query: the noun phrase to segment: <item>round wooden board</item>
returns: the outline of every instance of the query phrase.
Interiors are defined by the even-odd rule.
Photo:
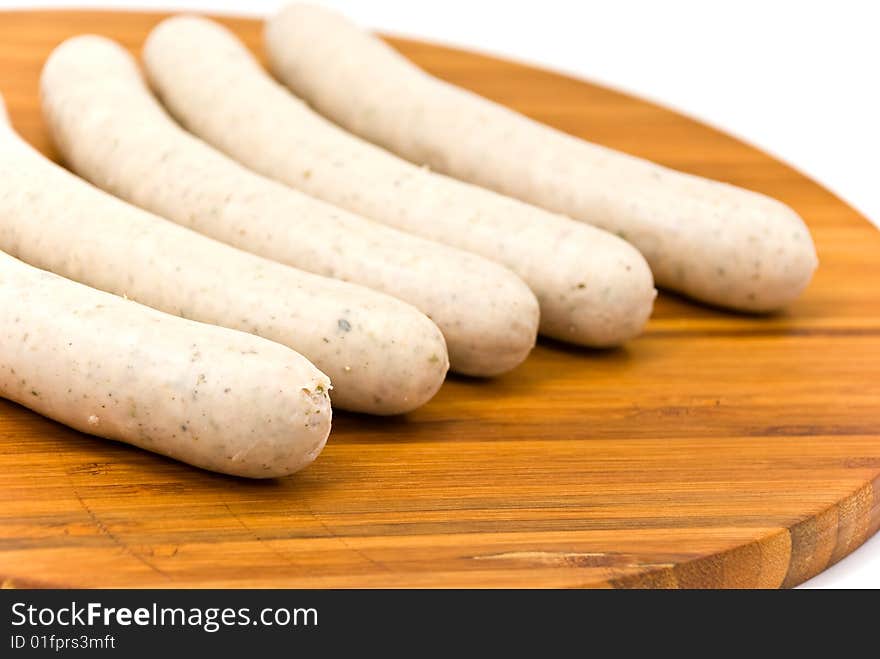
[[[337,412],[330,444],[314,465],[292,478],[256,483],[207,473],[142,451],[79,434],[6,401],[0,401],[0,571],[4,586],[175,587],[644,587],[775,587],[796,585],[848,554],[880,526],[880,233],[833,195],[795,171],[738,141],[669,111],[600,87],[518,64],[412,41],[392,40],[405,54],[432,72],[567,131],[668,165],[768,193],[793,206],[809,222],[822,264],[806,295],[783,314],[761,318],[727,314],[662,294],[645,335],[618,350],[590,351],[543,340],[523,367],[489,382],[452,376],[432,403],[403,418],[381,419]],[[158,14],[79,12],[0,13],[0,85],[16,127],[30,142],[52,155],[39,112],[37,74],[50,49],[71,35],[90,31],[110,36],[137,52]],[[261,51],[259,22],[223,18],[257,53]]]

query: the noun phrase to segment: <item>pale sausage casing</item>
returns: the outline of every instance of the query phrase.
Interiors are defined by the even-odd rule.
[[[655,293],[650,269],[636,249],[616,236],[504,196],[427,171],[343,131],[307,107],[269,77],[249,51],[226,28],[205,19],[178,17],[163,21],[149,36],[143,52],[148,78],[164,103],[186,128],[258,172],[281,181],[308,194],[411,233],[479,254],[509,267],[527,283],[540,302],[540,333],[575,343],[596,346],[617,345],[640,333],[650,313]]]
[[[131,444],[212,471],[253,478],[277,477],[292,473],[311,463],[325,445],[331,422],[328,378],[294,350],[249,334],[178,318],[42,271],[0,252],[0,395],[82,432]]]
[[[519,278],[504,267],[473,254],[410,235],[350,213],[254,173],[181,129],[167,114],[148,89],[133,58],[122,47],[106,38],[88,35],[69,39],[54,50],[41,73],[42,110],[61,155],[74,171],[100,187],[132,203],[206,235],[248,251],[304,270],[370,287],[406,301],[428,315],[445,335],[452,369],[470,375],[491,377],[521,364],[535,344],[539,308],[533,294]],[[345,387],[347,373],[330,373],[340,390]]]
[[[23,261],[99,289],[121,295],[175,315],[245,331],[276,341],[302,353],[332,378],[334,403],[347,409],[378,414],[394,414],[409,411],[430,399],[442,384],[448,365],[444,339],[434,323],[405,302],[369,289],[299,271],[228,246],[136,208],[100,190],[44,158],[22,140],[5,121],[0,121],[0,248]]]
[[[265,34],[268,57],[275,73],[298,95],[343,127],[412,161],[614,232],[634,244],[647,258],[658,284],[711,303],[748,311],[771,311],[792,302],[809,283],[818,261],[808,228],[791,208],[765,195],[676,171],[575,138],[425,73],[380,40],[333,12],[318,7],[293,4],[268,21]]]

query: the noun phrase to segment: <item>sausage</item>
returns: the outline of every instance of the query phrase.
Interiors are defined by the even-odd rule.
[[[0,395],[80,431],[130,444],[209,470],[243,477],[266,478],[288,475],[310,464],[322,450],[331,428],[329,379],[307,360],[289,348],[246,333],[175,317],[42,271],[0,252]]]
[[[41,77],[42,106],[46,121],[66,162],[82,176],[115,195],[177,223],[247,251],[311,272],[371,287],[404,300],[427,314],[445,335],[452,368],[467,375],[492,376],[510,370],[524,360],[535,344],[539,312],[537,302],[528,287],[508,269],[474,255],[409,235],[352,214],[260,176],[188,134],[170,118],[146,86],[133,58],[118,44],[98,36],[83,36],[66,41],[51,54]],[[333,374],[334,382],[344,382],[338,374]]]
[[[462,183],[413,165],[335,127],[273,81],[244,46],[223,27],[206,19],[178,17],[161,22],[148,37],[143,53],[148,78],[168,109],[186,128],[254,170],[328,202],[411,233],[473,252],[508,266],[532,288],[540,304],[540,333],[560,339],[591,346],[617,345],[640,333],[650,313],[655,293],[650,270],[641,255],[626,242],[610,234],[468,184]]]
[[[703,301],[748,312],[764,312],[777,309],[793,301],[807,286],[818,263],[814,246],[805,223],[791,208],[764,195],[676,171],[575,138],[426,74],[375,36],[361,30],[338,14],[314,6],[290,5],[268,22],[264,36],[272,70],[297,94],[339,125],[413,162],[614,232],[634,244],[646,256],[658,284]]]
[[[378,414],[394,414],[410,410],[429,400],[443,383],[448,364],[443,335],[429,319],[408,304],[372,290],[307,273],[243,252],[136,208],[96,188],[44,158],[16,135],[4,117],[0,122],[0,249],[28,263],[105,291],[122,295],[171,314],[249,332],[281,343],[302,353],[334,380],[333,402],[343,408]]]

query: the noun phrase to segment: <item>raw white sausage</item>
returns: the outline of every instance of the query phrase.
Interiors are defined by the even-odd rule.
[[[169,110],[191,131],[257,171],[321,199],[408,232],[483,255],[505,265],[521,276],[536,294],[541,307],[541,333],[580,344],[601,346],[618,344],[640,333],[650,313],[655,293],[651,274],[645,260],[633,247],[613,235],[474,186],[426,171],[351,135],[316,114],[270,78],[249,51],[227,29],[206,19],[178,17],[163,21],[150,35],[144,47],[144,59],[149,79]]]
[[[249,254],[184,228],[128,204],[96,188],[44,158],[16,135],[4,117],[0,122],[0,249],[30,264],[108,292],[123,295],[168,313],[264,336],[299,351],[333,379],[333,402],[343,408],[379,414],[391,414],[409,411],[430,399],[442,384],[448,364],[443,336],[430,320],[408,304],[369,289],[307,273]]]
[[[322,450],[332,425],[328,378],[296,351],[246,333],[178,318],[39,270],[0,252],[0,395],[82,432],[131,444],[213,471],[252,478],[285,476],[310,464]]]
[[[452,369],[471,375],[494,376],[521,364],[535,344],[539,311],[534,295],[516,275],[499,265],[472,254],[406,234],[352,214],[252,172],[183,130],[170,118],[146,86],[133,58],[120,45],[99,36],[80,36],[67,41],[56,48],[45,65],[41,79],[42,110],[62,156],[72,169],[94,184],[130,202],[211,237],[259,255],[319,274],[371,287],[409,302],[428,315],[445,335]],[[334,382],[344,383],[341,374],[332,374]]]
[[[268,22],[264,37],[272,69],[294,92],[341,126],[414,162],[617,233],[633,244],[646,256],[658,284],[714,304],[755,312],[772,311],[793,301],[808,284],[818,262],[812,240],[803,220],[790,208],[769,197],[725,184],[685,174],[572,137],[425,73],[380,40],[333,12],[312,5],[290,5]]]

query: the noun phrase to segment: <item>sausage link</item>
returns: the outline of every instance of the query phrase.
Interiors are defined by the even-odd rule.
[[[540,333],[576,343],[595,346],[617,345],[639,334],[650,314],[655,294],[650,268],[636,249],[616,236],[489,191],[429,172],[343,131],[321,117],[272,80],[246,48],[226,28],[202,18],[178,17],[161,22],[148,37],[143,54],[148,78],[168,109],[186,128],[254,170],[328,202],[411,233],[476,253],[505,265],[519,275],[534,292],[541,307]]]
[[[761,194],[673,170],[575,138],[472,93],[429,76],[376,37],[361,30],[338,14],[313,6],[293,4],[269,21],[265,32],[267,50],[273,71],[297,94],[339,125],[416,163],[611,231],[633,243],[647,259],[658,284],[710,303],[752,312],[768,312],[790,303],[805,289],[818,263],[811,235],[801,218],[788,206]]]
[[[168,313],[256,334],[296,349],[329,375],[334,384],[333,399],[341,407],[380,415],[407,412],[429,400],[443,383],[448,364],[444,340],[436,326],[416,309],[399,300],[362,287],[306,273],[233,248],[136,208],[98,189],[44,158],[16,135],[5,120],[0,120],[0,249],[28,263],[101,290],[125,296]]]
[[[302,356],[287,347],[246,333],[178,318],[36,269],[0,251],[0,395],[82,432],[131,444],[209,470],[243,477],[264,478],[288,475],[310,464],[322,450],[331,428],[329,379]]]

